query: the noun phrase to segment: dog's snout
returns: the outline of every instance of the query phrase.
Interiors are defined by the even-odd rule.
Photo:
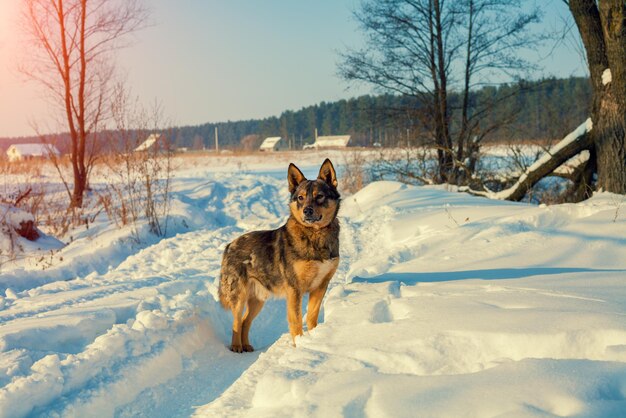
[[[311,206],[306,206],[303,210],[304,215],[307,216],[313,216],[314,212],[313,207]]]

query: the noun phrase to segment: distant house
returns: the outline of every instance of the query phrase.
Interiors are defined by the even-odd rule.
[[[147,139],[134,149],[135,152],[143,152],[153,150],[164,150],[165,148],[164,140],[162,135],[153,133],[148,136]]]
[[[343,148],[347,147],[351,137],[350,135],[337,135],[333,136],[318,136],[313,144],[308,144],[303,146],[303,149],[318,149],[339,148]]]
[[[6,153],[10,162],[18,161],[36,158],[47,158],[52,154],[56,156],[61,155],[58,149],[52,145],[39,143],[29,143],[25,144],[13,144],[7,149]]]
[[[260,151],[269,152],[276,151],[279,149],[282,138],[280,137],[267,137],[263,142],[260,147],[259,149]]]

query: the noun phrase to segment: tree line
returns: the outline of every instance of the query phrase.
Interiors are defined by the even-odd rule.
[[[220,146],[231,149],[240,147],[242,139],[250,135],[256,135],[260,138],[277,135],[288,139],[295,149],[313,141],[315,128],[322,135],[352,134],[352,145],[371,146],[376,143],[385,146],[405,145],[408,141],[418,145],[423,138],[411,116],[411,111],[420,107],[420,103],[398,95],[384,94],[366,96],[307,106],[295,111],[289,110],[276,117],[262,119],[208,123],[170,128],[168,131],[172,136],[176,146],[192,149],[210,149],[214,147],[215,131],[217,126]],[[588,116],[591,91],[588,78],[571,77],[565,79],[549,78],[538,80],[484,87],[469,94],[471,102],[484,101],[486,97],[493,98],[511,96],[483,120],[489,126],[504,115],[513,115],[509,123],[503,124],[486,138],[493,141],[538,141],[561,138]],[[14,143],[39,142],[37,137],[1,138],[3,149]],[[69,150],[69,137],[64,140],[56,141],[64,152]],[[462,99],[458,93],[451,93],[450,99],[454,107]],[[68,136],[60,133],[56,138]],[[453,118],[453,123],[458,123],[458,118]],[[512,95],[518,89],[519,93]]]
[[[415,120],[415,114],[424,104],[415,99],[389,94],[363,96],[331,102],[323,102],[296,110],[285,111],[279,116],[253,120],[234,121],[177,127],[171,130],[176,146],[197,149],[214,147],[215,131],[217,126],[220,147],[237,148],[241,146],[241,140],[250,135],[257,135],[261,139],[268,136],[282,136],[295,148],[299,149],[302,145],[313,142],[316,128],[319,135],[331,135],[348,134],[352,136],[352,145],[367,146],[378,144],[385,146],[416,145],[424,142],[426,135]],[[484,117],[482,123],[486,126],[491,126],[506,116],[510,121],[501,124],[487,136],[487,140],[497,141],[548,140],[562,137],[573,128],[585,120],[588,114],[591,91],[588,78],[572,77],[565,79],[548,78],[534,81],[525,81],[497,86],[486,86],[470,93],[470,111],[474,110],[472,104],[491,99],[503,98],[498,107]],[[461,94],[452,92],[449,99],[453,110],[452,123],[460,124],[460,108]]]
[[[387,94],[363,96],[331,102],[323,102],[296,110],[285,111],[279,116],[262,119],[210,123],[170,128],[167,133],[172,136],[176,146],[192,149],[212,149],[215,145],[215,127],[217,127],[220,147],[235,149],[241,147],[243,138],[254,134],[261,139],[268,136],[281,136],[288,139],[293,147],[299,149],[302,145],[313,142],[315,128],[319,135],[352,134],[352,145],[367,146],[378,144],[385,146],[416,145],[424,140],[423,132],[419,131],[412,117],[412,110],[419,109],[420,103],[402,96]],[[486,140],[499,142],[518,141],[541,141],[561,138],[588,117],[591,92],[589,79],[580,77],[571,77],[564,79],[551,78],[492,86],[486,86],[470,93],[470,103],[484,102],[486,98],[507,97],[494,111],[484,117],[484,126],[491,126],[506,115],[512,115],[509,122],[500,126],[488,135]],[[40,138],[32,137],[0,139],[5,150],[12,143],[38,142]],[[62,152],[69,152],[69,135],[57,135],[57,142]],[[461,95],[453,92],[450,97],[453,109],[458,109]],[[459,123],[459,112],[453,112],[452,123]],[[111,141],[112,135],[101,136]]]

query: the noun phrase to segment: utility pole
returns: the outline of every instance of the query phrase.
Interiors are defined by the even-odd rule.
[[[216,154],[219,154],[219,149],[218,132],[218,128],[219,127],[215,126],[215,146]]]

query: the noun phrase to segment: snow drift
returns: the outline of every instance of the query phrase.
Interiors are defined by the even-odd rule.
[[[341,263],[325,300],[320,326],[290,345],[283,300],[270,300],[255,322],[250,337],[258,352],[242,355],[227,351],[230,317],[215,300],[221,253],[226,243],[246,230],[278,227],[286,218],[288,196],[283,172],[268,164],[250,165],[242,175],[235,164],[211,168],[180,170],[174,183],[173,212],[180,226],[174,236],[140,247],[130,246],[123,236],[104,231],[87,246],[63,248],[64,262],[43,274],[33,269],[2,272],[5,293],[0,302],[0,417],[41,416],[427,416],[622,416],[626,406],[626,222],[622,196],[599,194],[587,202],[547,207],[491,200],[448,191],[439,187],[412,187],[393,182],[376,182],[342,201]],[[109,258],[111,265],[91,272],[79,266],[102,265]],[[323,161],[293,162],[315,170]]]

